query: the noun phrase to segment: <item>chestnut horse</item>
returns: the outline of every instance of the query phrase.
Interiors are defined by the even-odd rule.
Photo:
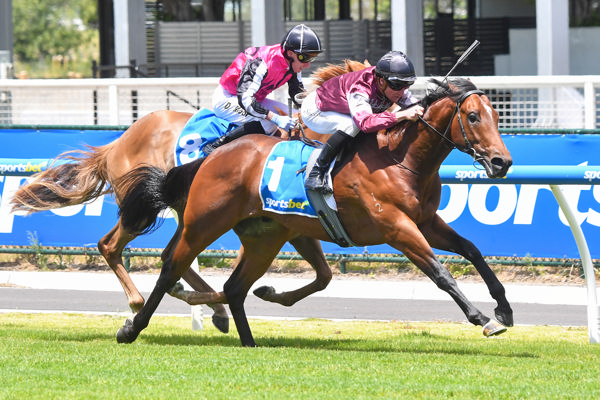
[[[422,101],[426,113],[421,121],[401,124],[376,134],[360,134],[346,149],[333,172],[334,195],[341,219],[353,242],[361,246],[387,243],[405,255],[457,303],[471,323],[481,326],[486,336],[502,333],[513,324],[512,310],[505,296],[504,289],[475,246],[459,235],[436,214],[441,196],[440,166],[454,147],[466,152],[482,165],[490,178],[504,177],[513,161],[498,132],[498,115],[487,96],[468,80],[455,78],[449,82],[430,79],[435,88]],[[270,151],[281,140],[271,137],[250,135],[218,149],[208,157],[171,170],[167,175],[162,169],[149,166],[137,168],[123,177],[120,185],[133,187],[121,201],[123,224],[130,232],[143,232],[151,228],[160,210],[184,200],[187,204],[183,218],[183,229],[174,236],[165,251],[165,260],[155,287],[141,311],[117,332],[118,342],[132,343],[146,326],[165,293],[169,292],[193,304],[228,303],[243,346],[256,346],[243,307],[250,288],[266,271],[285,242],[294,240],[303,244],[306,258],[316,270],[317,278],[305,287],[289,292],[278,293],[272,288],[261,287],[254,293],[266,300],[289,305],[327,286],[332,275],[318,240],[331,240],[317,219],[295,214],[281,214],[263,210],[259,186],[263,168]],[[232,228],[240,237],[244,251],[222,292],[183,291],[177,281],[188,269],[194,258],[210,244]],[[431,247],[461,254],[470,260],[480,273],[498,304],[494,315],[504,326],[480,312],[461,292],[452,276],[436,258]]]
[[[92,147],[86,151],[72,151],[61,154],[56,158],[70,160],[69,164],[58,164],[33,176],[30,182],[20,187],[12,199],[13,211],[24,211],[28,213],[54,209],[89,202],[104,194],[114,193],[118,205],[124,193],[117,179],[141,164],[148,164],[167,171],[175,166],[173,152],[180,133],[193,114],[166,110],[159,110],[151,113],[134,122],[123,134],[120,138],[104,146]],[[119,219],[117,223],[98,243],[99,251],[118,278],[127,297],[130,308],[135,313],[141,309],[145,300],[134,284],[123,264],[122,253],[126,245],[138,235],[126,230]],[[334,76],[353,71],[363,69],[369,65],[347,59],[342,65],[329,65],[314,72],[313,79],[319,84]],[[216,311],[212,321],[219,330],[227,333],[229,320],[225,308],[219,304],[210,306]],[[184,274],[183,278],[196,290],[213,290],[191,269]],[[308,138],[324,141],[328,135],[321,135],[306,129],[297,128],[288,136],[299,136],[304,132]],[[182,215],[184,204],[179,209],[175,209],[178,219]],[[279,131],[281,137],[288,137],[287,132]],[[301,254],[302,249],[297,249]]]

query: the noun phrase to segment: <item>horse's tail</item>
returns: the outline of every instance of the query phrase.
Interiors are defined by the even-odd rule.
[[[60,155],[56,160],[67,161],[63,164],[56,162],[44,171],[33,176],[33,180],[19,188],[11,201],[12,211],[24,211],[28,214],[35,212],[53,209],[87,202],[112,191],[111,187],[107,184],[107,155],[112,147],[112,143],[101,147],[91,147],[87,150],[78,150],[66,152]]]
[[[119,214],[123,227],[129,231],[138,235],[148,233],[157,229],[164,220],[158,218],[159,213],[170,207],[176,209],[183,210],[191,184],[196,173],[205,158],[201,158],[191,163],[176,167],[167,172],[157,167],[149,165],[143,165],[134,169],[118,179],[118,183],[124,190],[124,195],[120,202]]]

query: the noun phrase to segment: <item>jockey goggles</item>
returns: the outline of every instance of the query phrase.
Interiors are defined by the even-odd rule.
[[[397,91],[410,87],[414,82],[415,81],[408,81],[393,77],[391,77],[385,79],[388,85],[392,90]]]
[[[310,53],[302,53],[294,52],[297,56],[299,62],[303,63],[307,63],[311,62],[315,59],[316,59],[319,54],[320,53],[314,52]]]

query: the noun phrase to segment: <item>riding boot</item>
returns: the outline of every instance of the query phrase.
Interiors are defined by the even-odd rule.
[[[260,133],[265,134],[265,132],[260,122],[258,121],[252,121],[239,126],[224,135],[220,137],[215,141],[207,144],[202,148],[203,153],[207,155],[213,152],[216,148],[228,143],[245,135],[253,133],[260,134]]]
[[[331,163],[345,144],[353,138],[342,131],[337,131],[331,136],[323,146],[321,151],[313,167],[305,181],[305,188],[308,190],[315,190],[323,193],[327,193],[331,191],[327,184],[327,173]]]

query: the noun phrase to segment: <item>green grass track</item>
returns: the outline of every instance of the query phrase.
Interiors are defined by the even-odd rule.
[[[361,322],[334,322],[321,320],[279,321],[250,320],[259,348],[241,348],[235,328],[227,335],[220,334],[206,319],[204,331],[192,331],[190,318],[156,316],[133,344],[117,344],[115,334],[125,317],[72,314],[0,314],[0,399],[347,399],[600,399],[600,345],[589,344],[587,328],[537,327],[515,327],[499,338],[485,339],[477,326],[452,323]]]

